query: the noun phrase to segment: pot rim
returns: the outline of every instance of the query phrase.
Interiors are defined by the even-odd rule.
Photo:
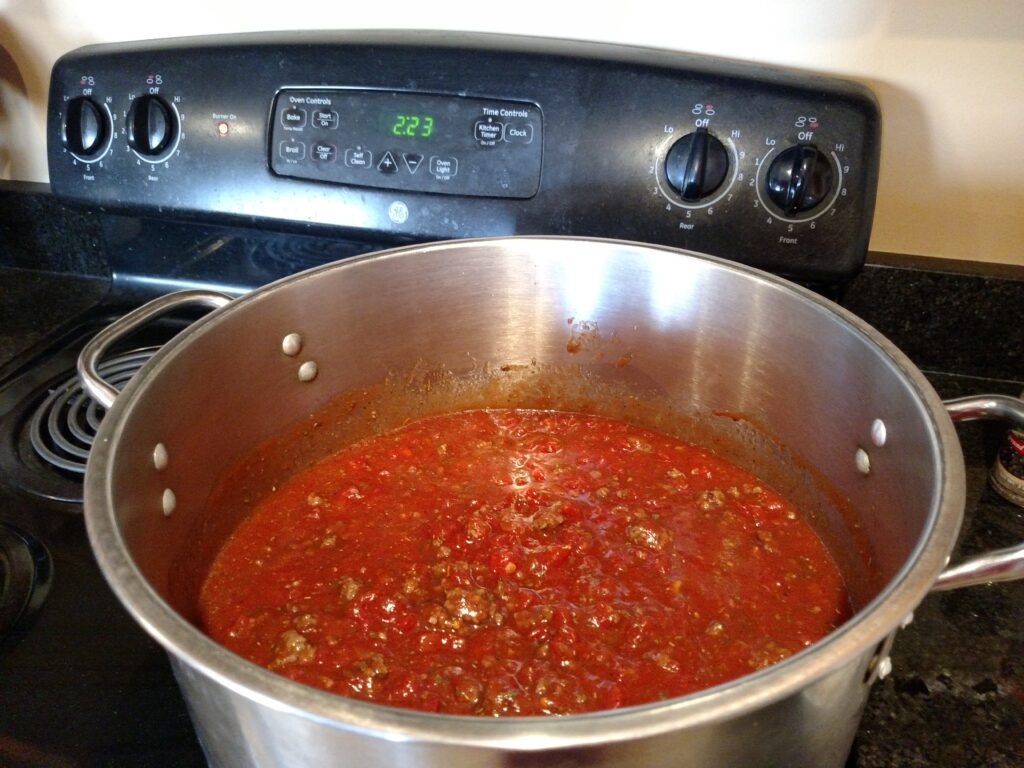
[[[309,269],[261,287],[202,318],[169,341],[127,385],[101,423],[87,466],[84,490],[85,519],[92,549],[109,584],[136,621],[173,656],[234,692],[275,710],[286,711],[340,728],[397,741],[409,741],[525,751],[613,743],[726,720],[783,699],[880,648],[879,644],[906,622],[947,563],[960,528],[965,500],[964,465],[955,429],[938,395],[916,366],[891,342],[854,314],[803,287],[761,270],[698,252],[627,241],[579,237],[517,236],[469,239],[405,246],[345,259]],[[111,465],[114,451],[127,425],[137,394],[159,371],[164,360],[178,353],[198,334],[215,332],[218,322],[281,286],[316,278],[319,274],[374,260],[390,260],[428,251],[488,248],[511,243],[537,248],[564,248],[567,243],[592,243],[675,254],[702,261],[769,285],[838,318],[879,351],[896,374],[913,390],[928,417],[933,436],[931,459],[941,468],[936,504],[910,555],[898,572],[872,600],[832,633],[791,657],[749,675],[672,700],[575,715],[495,718],[431,713],[369,703],[303,685],[254,664],[228,651],[178,614],[153,589],[131,559],[120,531],[113,506]]]

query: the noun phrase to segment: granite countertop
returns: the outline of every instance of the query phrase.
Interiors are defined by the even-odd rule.
[[[906,768],[910,766],[985,766],[996,768],[1024,765],[1024,583],[1017,582],[929,595],[915,613],[915,621],[899,635],[892,656],[893,672],[873,687],[847,768]],[[951,271],[942,263],[936,268],[886,263],[869,265],[842,293],[842,303],[881,331],[914,360],[943,397],[990,392],[1019,394],[1024,386],[1024,335],[1020,330],[1020,307],[1024,305],[1024,270],[997,275]],[[61,332],[68,321],[104,300],[110,280],[102,273],[72,274],[37,269],[0,247],[0,376],[25,362],[29,348]],[[987,484],[987,472],[1006,429],[1002,425],[974,423],[958,425],[967,464],[968,496],[965,521],[956,557],[1012,545],[1024,540],[1024,511],[1001,499]]]
[[[1024,582],[1017,581],[930,594],[917,609],[913,624],[898,635],[892,656],[893,672],[872,689],[848,768],[884,768],[985,766],[991,768],[1024,767]],[[1024,303],[1024,269],[976,268],[972,275],[952,270],[961,266],[926,260],[907,265],[896,259],[896,264],[870,265],[854,281],[841,302],[896,343],[923,371],[942,398],[990,393],[1020,395],[1024,387],[1024,337],[1018,316]],[[1002,499],[988,484],[988,473],[1006,433],[1004,424],[974,422],[957,424],[967,471],[967,497],[964,521],[953,562],[967,556],[1024,542],[1024,510]]]
[[[55,335],[63,328],[73,324],[74,319],[98,304],[108,293],[109,281],[104,278],[53,273],[0,267],[0,359],[0,370],[34,348],[42,341]]]

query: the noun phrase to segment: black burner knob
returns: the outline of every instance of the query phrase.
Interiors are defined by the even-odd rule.
[[[832,167],[826,155],[812,145],[796,145],[785,150],[773,161],[768,170],[766,178],[766,185],[769,198],[787,215],[791,215],[812,209],[821,203],[827,196],[832,187]]]
[[[89,159],[97,156],[103,151],[111,128],[108,115],[102,107],[89,97],[80,96],[72,99],[67,103],[64,127],[64,141],[70,152],[83,159]]]
[[[675,142],[668,152],[665,163],[666,176],[670,185],[677,191],[684,200],[694,202],[709,196],[723,183],[728,167],[728,154],[722,143],[708,132],[706,128],[698,128],[695,132],[688,134]]]
[[[172,109],[164,99],[157,95],[150,94],[136,98],[131,105],[127,118],[128,144],[139,154],[149,157],[158,157],[173,143],[178,130]]]

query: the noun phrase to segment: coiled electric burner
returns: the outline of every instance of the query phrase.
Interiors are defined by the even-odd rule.
[[[25,632],[48,593],[52,579],[52,566],[50,554],[44,545],[28,533],[12,525],[0,522],[0,649],[13,644]]]
[[[87,459],[105,412],[103,407],[84,391],[74,371],[79,345],[73,343],[0,391],[0,485],[31,498],[53,502],[66,511],[80,512]],[[114,352],[99,365],[100,374],[117,389],[121,389],[152,356],[167,337],[166,329],[154,329],[146,339],[132,348]]]
[[[29,423],[29,436],[33,449],[44,462],[65,471],[84,475],[87,458],[105,410],[84,391],[76,376],[71,376],[66,382],[52,391],[39,405]],[[124,386],[156,351],[159,347],[144,347],[121,354],[100,364],[99,371],[103,378],[118,389]]]

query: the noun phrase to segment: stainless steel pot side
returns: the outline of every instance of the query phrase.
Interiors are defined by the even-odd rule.
[[[943,574],[961,522],[965,493],[962,455],[951,418],[1024,417],[1022,402],[1006,397],[972,398],[945,406],[910,360],[865,323],[819,296],[773,276],[704,255],[622,242],[551,238],[506,238],[414,246],[315,268],[231,301],[215,294],[174,294],[119,321],[85,350],[79,365],[88,389],[111,405],[89,460],[84,509],[94,553],[114,590],[139,623],[167,649],[208,760],[213,766],[648,766],[841,767],[848,754],[870,685],[884,669],[893,636],[931,589],[1022,576],[1023,547],[984,556]],[[787,446],[795,446],[850,504],[884,584],[841,629],[786,661],[710,690],[643,706],[569,717],[489,719],[439,715],[377,706],[312,689],[250,664],[213,642],[170,606],[166,592],[176,553],[184,549],[220,473],[259,442],[320,407],[339,391],[369,384],[415,365],[461,371],[480,364],[579,363],[593,375],[621,375],[621,368],[599,354],[570,356],[567,338],[574,327],[592,331],[630,356],[629,374],[686,407],[746,414]],[[170,307],[196,301],[220,307],[166,345],[120,395],[98,379],[94,364],[108,344],[135,324]]]

